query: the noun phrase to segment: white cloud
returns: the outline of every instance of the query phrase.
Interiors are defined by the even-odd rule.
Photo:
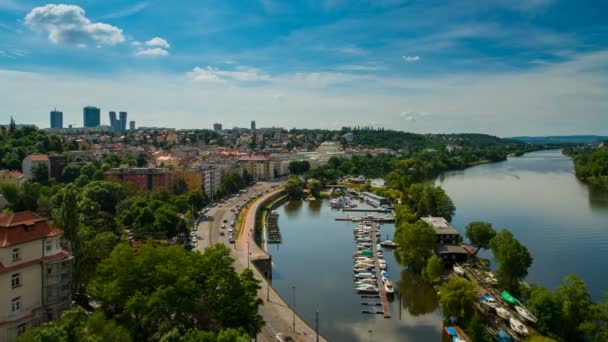
[[[417,56],[402,56],[402,59],[406,62],[416,62],[420,60],[420,57],[416,55]]]
[[[26,16],[25,21],[26,25],[35,30],[47,32],[49,40],[56,44],[62,44],[80,46],[92,43],[107,45],[113,45],[121,43],[125,40],[121,29],[111,25],[99,22],[93,22],[85,16],[85,11],[80,7],[75,5],[55,4],[47,4],[47,5],[33,8]]]
[[[150,56],[157,57],[166,56],[170,54],[167,50],[160,48],[148,48],[146,49],[141,49],[136,51],[135,54],[137,56]]]
[[[107,14],[101,17],[101,18],[106,19],[112,19],[121,18],[133,15],[143,10],[149,6],[149,2],[139,2],[129,7],[117,10],[117,11]]]
[[[209,66],[203,68],[196,66],[193,70],[187,73],[190,78],[196,81],[209,82],[222,82],[229,81],[248,82],[269,81],[271,80],[270,76],[260,69],[244,66],[238,66],[232,70],[223,70]]]
[[[430,112],[422,111],[422,112],[411,110],[407,110],[400,113],[400,117],[404,118],[407,121],[411,122],[415,122],[420,119],[428,116],[432,114]]]
[[[171,47],[167,40],[164,39],[160,37],[155,37],[145,42],[146,45],[152,47],[158,47],[162,48],[167,49]]]

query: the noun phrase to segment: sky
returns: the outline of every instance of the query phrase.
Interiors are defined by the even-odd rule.
[[[13,116],[18,123],[33,123],[43,128],[49,126],[49,111],[55,108],[64,112],[64,123],[82,127],[82,108],[88,104],[102,108],[102,123],[109,123],[108,111],[127,111],[138,126],[189,128],[210,128],[215,121],[226,127],[247,127],[255,119],[258,127],[313,128],[339,129],[344,126],[374,126],[420,133],[480,132],[501,136],[567,134],[608,134],[608,2],[601,0],[426,0],[233,0],[142,0],[89,0],[60,3],[26,0],[0,0],[0,122],[5,123]]]

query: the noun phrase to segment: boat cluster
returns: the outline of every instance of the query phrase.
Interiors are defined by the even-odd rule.
[[[384,252],[382,246],[378,245],[374,248],[375,242],[379,241],[380,231],[380,226],[369,222],[364,222],[357,225],[354,229],[355,240],[357,243],[357,250],[353,257],[353,266],[355,290],[361,294],[379,294],[379,286],[383,287],[386,294],[390,295],[394,293],[393,285],[389,278],[387,270],[387,264],[384,258]],[[378,285],[378,278],[376,272],[376,265],[380,271],[380,278],[383,282]]]
[[[353,200],[346,196],[340,196],[340,197],[330,200],[330,204],[331,208],[337,209],[346,208],[353,208],[357,207],[357,205]]]

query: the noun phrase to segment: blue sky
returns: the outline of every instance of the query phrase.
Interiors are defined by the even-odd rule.
[[[138,124],[181,128],[208,127],[216,121],[228,126],[245,126],[254,118],[260,126],[331,128],[352,125],[370,125],[416,132],[484,132],[502,136],[587,133],[608,134],[608,3],[604,1],[516,0],[470,0],[450,1],[358,0],[139,1],[105,0],[62,3],[22,0],[0,0],[0,122],[6,122],[11,114],[20,122],[31,122],[47,128],[49,110],[56,107],[64,112],[66,122],[81,126],[83,105],[98,105],[102,110],[105,123],[108,110],[126,110]]]

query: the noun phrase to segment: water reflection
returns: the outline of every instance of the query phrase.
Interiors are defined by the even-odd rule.
[[[321,200],[311,200],[309,201],[308,202],[308,207],[310,212],[316,216],[319,216],[320,214],[322,202]]]
[[[608,191],[603,189],[599,189],[595,187],[589,186],[589,202],[593,210],[594,209],[598,209],[601,211],[608,211]]]
[[[439,305],[439,300],[435,289],[430,285],[423,281],[422,277],[418,274],[405,270],[401,272],[400,280],[397,285],[402,298],[401,299],[403,307],[413,316],[418,316],[431,313],[438,309]]]
[[[293,217],[297,216],[297,215],[300,210],[302,206],[302,201],[298,200],[291,200],[285,204],[284,207],[285,211],[284,209],[285,214],[289,217]]]

